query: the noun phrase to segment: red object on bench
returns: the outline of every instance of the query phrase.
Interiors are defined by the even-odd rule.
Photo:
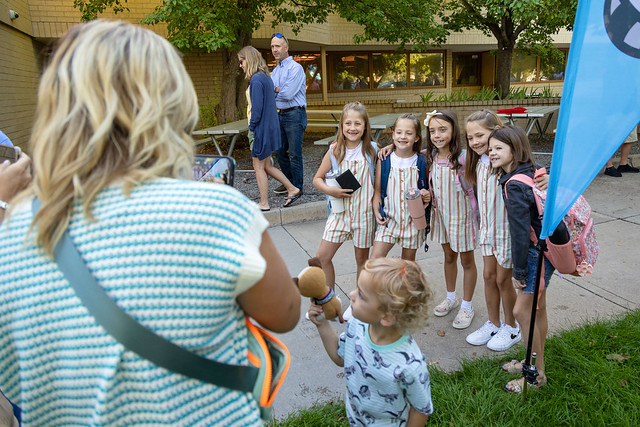
[[[514,108],[497,110],[498,115],[499,114],[510,114],[508,115],[515,114],[520,114],[525,113],[527,109],[523,107],[516,107]]]

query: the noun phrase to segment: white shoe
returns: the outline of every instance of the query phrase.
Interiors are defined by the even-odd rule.
[[[487,344],[498,332],[500,328],[496,326],[490,321],[488,320],[478,329],[466,337],[466,340],[469,344],[478,346]]]
[[[502,351],[506,350],[510,348],[521,340],[521,334],[519,326],[516,322],[516,329],[504,323],[496,335],[488,341],[487,346],[490,349],[496,351]]]
[[[452,326],[456,329],[464,329],[470,326],[472,319],[473,321],[474,313],[473,308],[469,311],[463,308],[461,308],[453,322]]]
[[[452,301],[447,298],[445,298],[441,303],[434,308],[434,312],[435,316],[441,317],[447,315],[450,311],[459,306],[461,300],[457,299]]]

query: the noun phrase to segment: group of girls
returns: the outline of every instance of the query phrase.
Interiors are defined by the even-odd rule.
[[[478,111],[466,119],[465,130],[469,152],[464,148],[456,114],[445,110],[428,113],[424,123],[427,128],[425,150],[422,149],[422,126],[413,114],[400,114],[392,129],[393,144],[380,150],[375,161],[377,145],[372,143],[367,112],[362,104],[355,102],[344,105],[337,137],[325,156],[313,180],[314,186],[323,193],[343,200],[344,210],[338,213],[330,212],[317,254],[330,287],[334,288],[335,274],[332,258],[345,240],[353,239],[358,278],[366,259],[386,256],[395,244],[401,245],[403,259],[415,260],[417,249],[425,243],[426,233],[414,226],[405,201],[405,193],[418,188],[424,205],[431,203],[430,239],[441,244],[444,254],[444,273],[447,292],[445,299],[433,309],[436,316],[443,316],[460,306],[453,323],[454,329],[468,328],[474,316],[472,300],[477,278],[474,251],[479,244],[482,253],[485,297],[489,319],[477,330],[467,336],[467,342],[473,345],[485,345],[496,351],[506,350],[528,335],[536,253],[531,250],[528,237],[530,223],[538,233],[540,229],[533,193],[518,182],[508,182],[509,198],[505,201],[502,188],[513,173],[525,173],[533,177],[535,166],[527,138],[521,129],[504,125],[495,114],[487,110]],[[546,304],[544,291],[539,301],[533,346],[540,374],[538,385],[544,384],[544,341],[547,331]],[[325,175],[330,172],[344,173],[349,168],[361,185],[356,191],[326,184]],[[463,269],[463,293],[461,302],[456,295],[457,263],[458,255]],[[381,163],[388,155],[391,159],[384,198]],[[522,363],[514,360],[501,366],[506,372],[521,373]],[[523,386],[520,378],[504,386],[508,391],[519,392]],[[419,156],[425,156],[427,167],[424,176],[420,176]],[[549,263],[545,273],[546,285],[553,270]],[[501,301],[504,320],[499,319]],[[490,143],[496,147],[490,155]],[[428,190],[419,184],[428,182]],[[343,317],[351,316],[348,308]],[[540,185],[547,185],[544,177]]]

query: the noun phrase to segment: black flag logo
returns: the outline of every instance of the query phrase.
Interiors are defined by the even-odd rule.
[[[607,33],[612,42],[619,50],[628,55],[640,59],[640,0],[606,0],[604,8],[604,22]]]

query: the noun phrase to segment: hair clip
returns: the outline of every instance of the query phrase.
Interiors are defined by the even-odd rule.
[[[441,114],[436,110],[434,110],[431,112],[426,113],[426,117],[424,121],[424,125],[428,127],[429,122],[433,116]]]

